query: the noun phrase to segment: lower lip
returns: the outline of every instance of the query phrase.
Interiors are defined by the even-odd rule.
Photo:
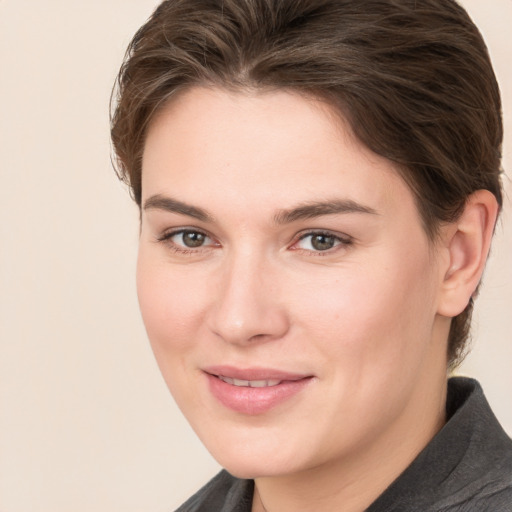
[[[226,383],[214,375],[206,374],[209,382],[209,387],[211,392],[218,401],[228,408],[236,412],[248,415],[255,415],[262,414],[285,402],[290,399],[298,393],[311,382],[312,378],[309,377],[293,381],[282,381],[279,385],[259,388],[237,386]]]

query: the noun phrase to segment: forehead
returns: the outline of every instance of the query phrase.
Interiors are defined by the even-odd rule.
[[[393,163],[375,154],[356,139],[347,121],[332,107],[321,101],[284,90],[257,92],[230,92],[222,89],[195,87],[172,99],[156,116],[149,128],[143,158],[142,185],[143,198],[156,194],[179,194],[180,198],[192,203],[199,202],[225,209],[229,206],[250,206],[256,209],[286,207],[292,203],[330,199],[333,195],[367,203],[376,210],[389,207],[400,197],[413,205],[412,194],[398,173]]]

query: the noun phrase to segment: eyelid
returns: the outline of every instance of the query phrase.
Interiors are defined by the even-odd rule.
[[[185,226],[183,227],[171,228],[164,230],[161,234],[157,236],[157,241],[163,241],[181,233],[190,232],[199,233],[211,238],[209,234],[203,230],[198,228]]]
[[[349,235],[326,229],[308,229],[296,234],[292,242],[287,248],[296,251],[302,251],[309,254],[318,255],[326,255],[331,254],[341,249],[346,248],[354,243],[354,238]],[[216,239],[216,238],[203,229],[191,226],[181,226],[179,227],[169,228],[156,237],[156,241],[160,243],[167,243],[174,252],[185,253],[197,253],[203,251],[222,246]],[[334,238],[337,243],[331,248],[324,250],[307,249],[296,247],[298,243],[306,238],[316,235],[321,235]],[[173,236],[176,236],[185,233],[197,233],[203,235],[211,242],[204,245],[196,247],[188,247],[184,245],[178,244],[171,240]]]
[[[309,229],[297,234],[294,240],[289,248],[292,250],[302,251],[316,255],[327,255],[337,251],[340,248],[346,248],[354,243],[354,238],[346,234],[324,229]],[[310,236],[314,236],[317,235],[322,235],[336,239],[339,243],[329,249],[323,251],[306,249],[294,247],[301,241]]]
[[[215,247],[219,247],[220,245],[216,239],[206,231],[196,227],[186,226],[167,229],[155,238],[157,242],[168,243],[177,252],[189,253],[207,250]],[[184,233],[197,233],[203,235],[212,242],[196,248],[183,246],[176,244],[170,239],[175,236]]]

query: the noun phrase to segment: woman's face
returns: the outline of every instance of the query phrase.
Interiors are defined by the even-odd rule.
[[[390,162],[368,151],[326,104],[289,92],[233,93],[218,89],[193,88],[171,101],[151,124],[143,156],[142,219],[137,281],[141,311],[158,364],[177,403],[207,448],[224,467],[241,478],[289,474],[362,456],[383,446],[406,443],[441,406],[437,394],[445,381],[447,322],[437,312],[446,260],[427,238],[411,193]]]

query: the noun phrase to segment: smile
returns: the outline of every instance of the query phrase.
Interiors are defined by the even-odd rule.
[[[240,387],[248,387],[257,388],[272,387],[278,385],[283,381],[277,379],[265,380],[244,380],[227,377],[220,375],[217,377],[224,382],[228,384]]]
[[[213,367],[203,370],[208,382],[208,388],[216,403],[237,413],[253,416],[266,413],[283,404],[292,403],[294,398],[298,399],[304,389],[316,379],[311,375],[297,374],[262,368],[245,369],[223,366],[221,367]]]

